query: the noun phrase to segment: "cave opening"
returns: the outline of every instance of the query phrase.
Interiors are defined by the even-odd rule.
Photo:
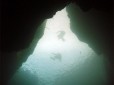
[[[40,40],[38,42],[34,50],[34,51],[22,65],[12,78],[10,81],[9,85],[105,85],[106,81],[107,82],[105,69],[104,65],[103,56],[101,55],[96,54],[88,45],[88,44],[81,41],[78,38],[71,30],[70,23],[70,18],[68,17],[67,8],[67,7],[57,12],[56,13],[52,18],[46,20],[46,25],[44,29],[44,34]]]

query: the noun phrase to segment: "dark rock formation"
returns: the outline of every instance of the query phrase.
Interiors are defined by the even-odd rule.
[[[62,9],[71,2],[73,2],[77,4],[81,8],[84,13],[83,13],[79,11],[76,15],[71,12],[70,7],[68,10],[70,14],[69,13],[69,17],[73,20],[71,25],[73,28],[73,32],[76,33],[80,40],[89,44],[96,52],[105,54],[108,58],[110,62],[110,69],[112,70],[113,61],[112,50],[113,44],[112,40],[113,35],[112,31],[113,27],[113,18],[112,20],[113,13],[112,6],[113,2],[110,0],[44,0],[30,0],[32,1],[24,0],[5,0],[3,1],[2,2],[2,12],[1,10],[2,16],[2,27],[1,32],[2,30],[1,37],[1,47],[0,52],[1,56],[2,81],[3,85],[5,85],[13,74],[27,58],[32,52],[34,48],[30,49],[28,49],[34,38],[34,37],[36,30],[38,31],[37,38],[38,40],[43,34],[43,29],[37,29],[40,24],[46,19],[52,17],[55,13],[57,11]],[[87,12],[92,8],[100,12]],[[78,21],[78,27],[82,29],[75,29],[74,26]],[[82,22],[83,26],[79,24]],[[85,24],[87,24],[87,25],[84,29]],[[34,47],[35,45],[37,43],[34,43]],[[90,24],[91,22],[91,26],[89,26]],[[75,20],[73,19],[78,18]],[[85,21],[88,20],[88,22]]]
[[[39,79],[38,76],[32,73],[28,70],[25,71],[21,69],[19,69],[15,74],[15,76],[14,74],[12,78],[11,78],[9,83],[7,84],[10,85],[38,85],[39,81],[37,80]]]
[[[38,40],[43,34],[43,29],[37,29],[40,24],[46,19],[52,17],[56,12],[56,11],[61,9],[65,7],[65,6],[69,3],[65,1],[67,0],[57,1],[49,0],[45,1],[41,0],[36,1],[36,0],[27,1],[19,0],[21,1],[15,0],[11,1],[7,0],[4,0],[2,4],[2,32],[1,36],[2,36],[1,40],[2,42],[1,49],[2,69],[2,80],[3,84],[7,83],[7,82],[15,71],[21,66],[22,62],[26,61],[27,57],[32,53],[33,49],[30,48],[29,52],[27,48],[29,47],[33,40],[34,36],[36,32],[36,30],[38,31],[37,38]],[[21,53],[17,53],[20,52],[21,50]]]
[[[80,40],[87,43],[95,52],[99,54],[103,54],[107,59],[110,63],[111,64],[107,66],[108,70],[110,74],[109,75],[109,79],[110,81],[113,77],[112,72],[113,74],[113,51],[112,53],[113,49],[113,34],[112,36],[113,32],[112,30],[113,28],[113,18],[112,20],[113,14],[111,10],[98,10],[94,8],[93,8],[89,10],[84,12],[84,11],[77,6],[76,6],[73,4],[71,4],[67,9],[71,22],[70,27],[71,25],[71,30],[77,35]]]

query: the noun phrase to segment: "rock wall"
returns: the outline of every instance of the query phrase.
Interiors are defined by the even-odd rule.
[[[28,1],[15,0],[9,1],[10,0],[6,0],[2,1],[2,27],[1,32],[2,30],[1,37],[1,60],[2,82],[3,84],[1,85],[5,85],[10,78],[16,70],[27,58],[32,52],[33,49],[31,50],[27,53],[28,50],[27,50],[34,38],[36,30],[38,30],[38,34],[39,33],[37,36],[41,37],[43,33],[43,29],[37,29],[37,28],[43,21],[44,20],[51,17],[55,14],[56,11],[60,10],[70,3],[70,2],[74,2],[75,3],[79,6],[81,10],[78,11],[78,15],[76,12],[76,15],[71,12],[70,7],[68,10],[70,14],[69,15],[69,16],[72,20],[72,24],[70,25],[74,28],[72,29],[74,33],[78,34],[80,40],[81,40],[89,44],[96,52],[101,53],[105,53],[107,57],[108,56],[110,63],[110,71],[112,71],[111,74],[113,73],[112,68],[111,68],[113,64],[112,49],[113,45],[112,40],[113,18],[112,20],[113,13],[112,8],[112,2],[107,0],[104,0],[103,2],[99,0],[86,0],[86,2],[82,0],[48,0],[44,1],[42,0],[34,1],[36,0]],[[75,29],[74,24],[78,23],[77,22],[79,23],[78,26],[79,27],[83,29]],[[24,53],[20,54],[24,56],[23,57],[19,57],[17,53],[21,52],[20,51]],[[82,23],[83,23],[86,28],[86,29],[81,25],[79,24]],[[88,11],[92,8],[96,9],[92,11]],[[95,22],[97,23],[94,23],[94,19],[95,20],[97,20]],[[94,25],[92,25],[90,27],[90,23]],[[79,17],[83,18],[84,19],[80,19]],[[72,10],[78,10],[76,9],[78,8],[74,9]],[[100,12],[96,12],[96,10],[98,11]],[[76,18],[77,21],[74,20]],[[87,23],[86,21],[87,19],[88,21]],[[99,22],[98,24],[97,22],[98,20]]]

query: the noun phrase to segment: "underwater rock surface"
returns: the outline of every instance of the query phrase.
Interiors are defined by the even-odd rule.
[[[64,9],[56,13],[53,17],[53,18],[47,20],[46,26],[45,28],[43,37],[39,40],[37,45],[32,55],[30,55],[26,62],[23,63],[23,64],[17,72],[13,77],[10,82],[10,85],[106,85],[107,83],[107,76],[105,66],[105,61],[103,57],[103,55],[97,55],[87,44],[82,42],[78,39],[76,35],[74,35],[72,31],[70,29],[70,20],[67,15],[66,9],[64,7]],[[61,39],[58,39],[58,32],[62,30],[64,30],[65,33],[64,36],[60,36]]]

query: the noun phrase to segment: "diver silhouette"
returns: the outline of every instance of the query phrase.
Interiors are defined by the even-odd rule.
[[[58,39],[62,39],[60,40],[65,41],[64,37],[65,33],[65,31],[60,31],[56,32],[59,33],[58,37],[57,35]]]
[[[63,56],[59,53],[51,53],[55,56],[51,57],[49,57],[53,60],[57,60],[61,61],[62,57]]]

